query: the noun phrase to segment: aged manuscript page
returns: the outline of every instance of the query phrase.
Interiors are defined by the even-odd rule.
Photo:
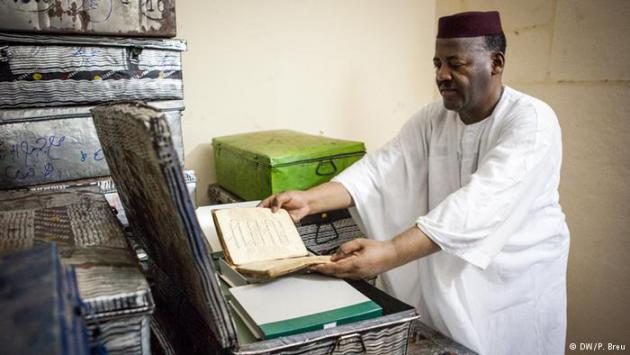
[[[235,265],[268,260],[289,258],[309,255],[308,252],[287,211],[282,209],[273,214],[269,208],[233,208],[214,211],[215,222],[218,227],[219,234],[226,256],[229,254],[229,261]]]
[[[249,273],[261,273],[269,277],[274,277],[301,269],[310,265],[330,261],[330,256],[310,256],[289,214],[283,208],[273,214],[269,208],[233,208],[212,211],[216,229],[224,251],[226,260],[240,270]]]

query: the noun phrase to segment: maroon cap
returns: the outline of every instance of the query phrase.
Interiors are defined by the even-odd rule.
[[[439,18],[437,38],[477,37],[482,36],[499,34],[503,33],[498,10],[487,12],[465,12]]]

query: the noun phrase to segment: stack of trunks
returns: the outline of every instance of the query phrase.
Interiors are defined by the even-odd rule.
[[[148,354],[150,350],[149,328],[154,301],[148,284],[138,267],[137,259],[127,240],[123,228],[112,212],[105,198],[97,188],[84,187],[53,191],[0,190],[0,223],[3,227],[0,233],[0,252],[23,250],[55,242],[63,264],[73,266],[77,276],[80,297],[87,307],[83,315],[89,329],[93,347],[104,347],[108,353],[121,354]]]
[[[149,286],[141,271],[135,254],[123,257],[124,251],[133,251],[123,228],[128,222],[94,128],[90,108],[103,103],[134,100],[143,100],[163,112],[170,127],[179,160],[183,167],[184,159],[181,119],[184,111],[181,54],[187,48],[184,41],[175,39],[175,0],[75,1],[51,0],[47,1],[0,1],[0,191],[0,203],[12,208],[0,211],[0,245],[3,250],[23,249],[51,239],[62,243],[67,253],[61,253],[63,263],[77,266],[79,290],[90,311],[85,317],[88,324],[91,345],[102,344],[110,354],[150,354],[150,325],[154,305]],[[194,202],[196,183],[194,171],[185,171],[185,181]],[[103,249],[117,249],[116,253],[97,253]],[[37,204],[28,208],[20,205],[21,201]],[[120,283],[121,277],[130,282],[126,287]]]

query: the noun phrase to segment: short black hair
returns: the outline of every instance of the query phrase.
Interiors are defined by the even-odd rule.
[[[506,39],[505,34],[501,33],[499,34],[483,36],[488,50],[492,52],[500,52],[504,54],[506,53]]]

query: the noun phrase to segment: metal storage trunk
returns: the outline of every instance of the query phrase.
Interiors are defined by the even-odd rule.
[[[175,12],[175,0],[113,0],[97,1],[77,0],[73,1],[63,0],[36,0],[32,1],[2,0],[0,4],[0,30],[11,31],[21,31],[45,33],[62,33],[95,34],[135,36],[147,36],[172,37],[176,35]]]
[[[8,355],[38,354],[83,355],[90,354],[86,325],[81,317],[81,306],[76,283],[76,277],[72,268],[62,266],[54,243],[48,243],[26,250],[22,250],[0,255],[0,277],[2,288],[0,295],[0,339],[2,346],[2,353]]]
[[[0,109],[0,189],[7,189],[33,185],[109,175],[109,170],[103,156],[90,112],[91,106],[73,106],[67,107],[17,109]],[[175,147],[181,161],[183,162],[183,140],[181,130],[181,113],[184,108],[182,100],[150,102],[150,104],[164,112],[171,130]]]
[[[92,186],[98,188],[98,191],[104,195],[110,205],[114,210],[116,216],[123,226],[127,227],[129,223],[127,218],[120,197],[110,176],[104,177],[76,180],[57,183],[29,186],[27,189],[31,191],[55,191],[76,188],[83,188]],[[187,189],[193,203],[196,207],[196,192],[197,178],[194,170],[183,170],[184,178]]]
[[[224,188],[246,200],[255,200],[265,198],[272,194],[288,190],[304,190],[327,181],[359,159],[365,154],[365,145],[360,142],[335,139],[320,136],[310,135],[288,130],[274,130],[219,137],[214,138],[212,142],[214,153],[217,181]]]
[[[111,207],[113,207],[116,213],[116,216],[125,227],[129,226],[129,222],[124,209],[122,202],[111,177],[101,180],[98,185],[108,201]],[[197,179],[194,170],[183,170],[184,178],[188,193],[194,206],[196,206],[196,191]]]
[[[157,270],[154,282],[160,293],[155,297],[170,299],[166,306],[183,338],[191,339],[185,344],[194,348],[188,352],[207,353],[229,352],[243,354],[300,353],[319,354],[342,353],[405,354],[411,322],[419,317],[413,308],[360,281],[353,285],[383,306],[385,316],[332,328],[246,344],[237,334],[235,323],[239,320],[231,313],[214,267],[208,244],[202,233],[186,190],[180,167],[169,138],[168,126],[163,116],[157,111],[145,105],[132,103],[97,107],[93,111],[95,124],[107,159],[130,221],[134,236],[140,240]],[[177,298],[170,294],[181,294]],[[147,184],[154,188],[146,189]]]
[[[148,284],[138,268],[136,258],[130,250],[123,230],[104,197],[95,189],[68,189],[60,191],[0,191],[0,251],[23,249],[52,241],[56,242],[63,264],[75,266],[80,296],[87,306],[86,321],[91,332],[92,342],[101,342],[110,354],[149,354],[149,322],[154,305]]]
[[[50,36],[0,33],[0,108],[72,105],[89,105],[103,102],[123,100],[182,100],[183,94],[181,64],[181,53],[186,47],[185,42],[180,40],[146,39],[136,39],[108,37]]]

